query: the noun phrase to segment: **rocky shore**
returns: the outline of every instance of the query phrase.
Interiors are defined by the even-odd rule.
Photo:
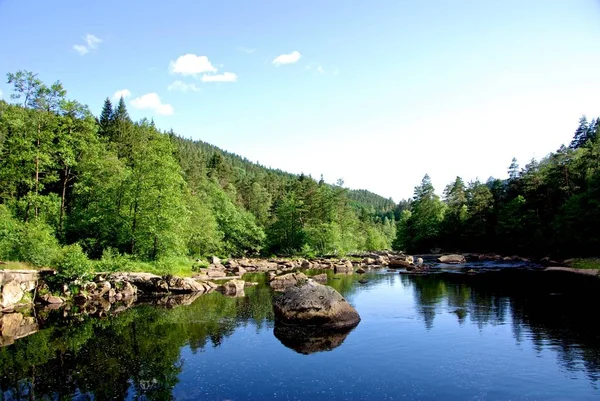
[[[78,280],[57,284],[56,272],[49,269],[37,271],[31,270],[0,270],[0,335],[3,344],[37,331],[36,324],[30,318],[28,310],[37,309],[62,309],[65,316],[92,315],[100,317],[119,313],[137,304],[144,303],[167,307],[189,304],[200,296],[217,290],[226,296],[243,297],[245,288],[257,284],[241,279],[245,273],[267,273],[270,287],[277,292],[283,292],[290,287],[299,286],[307,282],[326,284],[328,277],[324,270],[337,274],[362,274],[375,269],[385,269],[403,274],[429,274],[442,266],[474,273],[465,263],[475,261],[515,262],[530,266],[537,266],[541,270],[573,273],[600,278],[600,271],[575,269],[561,266],[564,262],[558,262],[547,258],[535,261],[517,256],[504,256],[493,254],[456,254],[428,256],[429,264],[421,258],[397,252],[386,251],[355,254],[346,258],[284,259],[258,259],[242,258],[223,261],[213,256],[206,268],[198,263],[191,267],[194,272],[193,277],[161,276],[149,273],[127,272],[97,273],[85,281]],[[437,262],[434,267],[431,263],[432,259]]]

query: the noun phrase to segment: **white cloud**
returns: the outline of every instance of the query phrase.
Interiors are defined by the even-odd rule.
[[[249,54],[255,53],[256,49],[250,48],[240,47],[239,49],[243,52]]]
[[[118,100],[122,97],[125,98],[132,96],[130,90],[126,89],[122,89],[115,92],[113,96],[113,99]]]
[[[1,89],[0,91],[0,99],[4,98],[3,97],[3,93]]]
[[[301,54],[300,52],[295,50],[290,53],[286,54],[282,54],[278,56],[273,59],[272,63],[276,66],[295,63],[301,58]]]
[[[173,107],[171,105],[162,103],[160,98],[157,93],[148,93],[132,100],[131,104],[134,108],[141,109],[148,109],[153,111],[157,114],[162,115],[172,115],[174,111]]]
[[[73,48],[76,51],[81,55],[85,55],[85,54],[89,53],[89,51],[86,46],[82,45],[74,45]]]
[[[323,74],[324,72],[324,70],[320,64],[316,69],[319,73]]]
[[[168,86],[168,90],[171,91],[180,91],[184,92],[191,91],[196,92],[200,90],[195,84],[188,84],[179,80],[176,80]]]
[[[186,54],[179,57],[175,61],[171,61],[169,65],[169,69],[171,73],[186,75],[196,75],[201,73],[210,72],[216,72],[217,70],[211,63],[206,56],[198,56],[194,54]]]
[[[101,39],[92,34],[86,34],[83,38],[83,39],[87,45],[74,45],[72,48],[82,56],[90,52],[90,50],[95,49],[96,49],[99,43],[103,43]]]
[[[94,49],[96,48],[98,44],[102,42],[102,40],[92,34],[87,34],[84,38],[87,44],[90,49]]]
[[[229,72],[224,72],[223,74],[213,75],[205,75],[201,77],[202,82],[236,82],[238,77],[237,74]]]

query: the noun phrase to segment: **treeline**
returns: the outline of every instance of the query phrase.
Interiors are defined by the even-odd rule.
[[[586,117],[582,117],[569,147],[563,146],[540,161],[532,160],[521,169],[514,158],[508,170],[509,179],[503,180],[491,178],[486,182],[475,181],[467,184],[459,177],[445,188],[443,199],[436,195],[428,175],[416,189],[410,206],[399,215],[397,239],[393,242],[395,247],[413,252],[427,252],[434,247],[448,251],[495,252],[536,256],[550,255],[568,257],[597,256],[600,250],[600,119],[593,119],[589,123]]]
[[[60,81],[48,86],[27,70],[8,74],[8,83],[13,85],[12,103],[0,101],[0,260],[20,260],[36,265],[50,265],[61,253],[61,247],[70,246],[71,256],[77,259],[82,251],[91,258],[110,257],[127,254],[139,260],[156,260],[176,256],[302,254],[341,254],[356,250],[388,248],[396,234],[393,214],[384,216],[393,206],[389,201],[368,192],[350,192],[341,185],[331,185],[304,175],[298,176],[266,168],[202,142],[181,138],[174,133],[161,131],[149,120],[132,121],[122,98],[114,107],[107,98],[99,116],[95,117],[85,105],[69,99]]]

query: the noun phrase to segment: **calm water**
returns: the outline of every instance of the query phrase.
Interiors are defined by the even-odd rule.
[[[41,331],[0,349],[0,400],[25,399],[115,399],[240,400],[244,399],[351,400],[596,400],[600,399],[600,331],[595,328],[600,313],[597,284],[560,274],[508,270],[472,275],[445,273],[423,276],[408,276],[384,272],[330,279],[328,283],[344,294],[360,313],[362,321],[351,333],[312,333],[295,336],[274,331],[270,289],[264,285],[247,289],[245,298],[227,298],[215,293],[200,297],[191,305],[170,309],[141,305],[112,317],[100,318],[81,317],[64,320],[59,312],[38,314]],[[370,280],[367,284],[357,283],[361,277]]]

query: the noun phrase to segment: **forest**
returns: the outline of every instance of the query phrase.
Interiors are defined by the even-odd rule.
[[[600,118],[589,120],[583,115],[568,147],[564,145],[540,161],[532,160],[521,169],[514,157],[508,169],[508,179],[489,178],[486,182],[474,181],[467,184],[460,176],[445,187],[442,198],[438,196],[427,174],[415,189],[414,198],[397,210],[398,229],[394,247],[412,252],[428,252],[432,248],[440,248],[445,251],[490,252],[538,257],[585,257],[598,256],[600,243]]]
[[[131,261],[150,261],[167,269],[173,258],[202,258],[210,255],[231,256],[256,255],[340,255],[359,250],[389,248],[396,235],[393,201],[366,191],[354,191],[344,188],[342,179],[332,185],[303,174],[295,175],[264,167],[200,141],[182,138],[172,131],[161,131],[149,120],[132,121],[122,98],[114,106],[107,97],[99,116],[95,117],[88,107],[67,97],[67,92],[61,83],[45,84],[31,71],[20,71],[6,75],[13,88],[10,102],[0,100],[0,260],[21,261],[33,266],[62,266],[66,269],[76,265],[86,269],[86,259],[100,260],[102,269],[124,268]]]
[[[104,270],[124,269],[132,262],[149,262],[166,271],[175,258],[203,258],[211,255],[230,256],[344,255],[364,250],[396,249],[414,253],[431,251],[494,252],[524,255],[593,256],[600,247],[600,140],[600,119],[581,119],[570,146],[563,146],[540,161],[532,160],[521,169],[514,158],[508,170],[508,178],[466,183],[459,177],[445,188],[442,197],[437,195],[427,174],[411,198],[398,203],[364,190],[348,190],[341,179],[334,186],[302,174],[296,175],[265,167],[201,141],[183,138],[172,131],[160,131],[151,120],[132,121],[122,97],[114,106],[108,97],[97,117],[85,105],[69,98],[60,80],[48,86],[30,71],[7,73],[7,82],[12,85],[11,103],[0,99],[0,261],[20,261],[32,266],[58,266],[68,270],[89,269],[92,259]]]

